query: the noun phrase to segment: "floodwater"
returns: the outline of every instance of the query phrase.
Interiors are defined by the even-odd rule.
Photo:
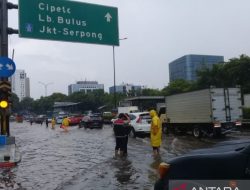
[[[57,126],[55,130],[45,127],[45,125],[35,124],[31,125],[27,122],[22,123],[11,123],[11,135],[16,136],[16,142],[22,155],[22,160],[17,167],[10,169],[0,169],[0,189],[41,190],[57,190],[61,189],[70,190],[128,190],[132,189],[147,190],[152,190],[154,183],[157,178],[157,167],[161,161],[167,162],[169,159],[189,152],[195,149],[208,148],[218,143],[218,140],[204,139],[198,140],[188,135],[175,137],[171,135],[165,136],[164,134],[161,150],[161,157],[155,159],[152,155],[149,138],[129,138],[128,151],[128,157],[124,158],[114,158],[114,150],[115,142],[111,125],[105,125],[103,129],[80,129],[76,126],[70,127],[69,132],[65,132]]]

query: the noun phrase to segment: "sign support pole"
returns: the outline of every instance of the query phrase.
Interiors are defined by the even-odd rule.
[[[8,57],[8,13],[7,0],[1,0],[0,9],[0,33],[0,56]],[[7,110],[5,109],[4,108],[1,112],[1,135],[10,135],[9,130],[9,114],[7,114]],[[8,81],[8,78],[4,77],[2,77],[0,81]],[[4,94],[4,96],[8,96],[8,92],[2,92],[4,91],[0,92]]]

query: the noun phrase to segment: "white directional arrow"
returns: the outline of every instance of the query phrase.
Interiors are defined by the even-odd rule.
[[[110,13],[107,13],[105,16],[105,17],[107,20],[107,22],[111,22],[112,16],[111,17]]]
[[[0,70],[2,70],[3,64],[0,64]]]
[[[12,64],[6,64],[7,69],[9,70],[13,70],[14,69]]]

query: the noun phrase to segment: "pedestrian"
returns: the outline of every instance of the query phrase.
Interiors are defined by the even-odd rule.
[[[56,121],[54,117],[53,117],[51,121],[51,122],[52,129],[56,129],[55,128]]]
[[[46,125],[46,128],[48,128],[48,124],[49,122],[47,117],[45,121]]]
[[[152,144],[153,152],[154,156],[158,156],[160,151],[160,148],[162,140],[162,129],[161,122],[155,110],[151,110],[150,113],[151,119],[152,117],[150,132],[151,146]]]
[[[33,119],[31,117],[30,119],[30,125],[34,124],[33,123]]]
[[[127,156],[127,152],[128,138],[129,135],[131,130],[130,121],[129,115],[125,113],[123,117],[122,118],[124,122],[125,134],[124,151],[123,149],[124,153],[124,156]]]
[[[124,123],[125,118],[124,114],[119,114],[118,118],[114,121],[114,126],[113,128],[115,136],[116,141],[115,152],[115,156],[121,155],[122,156],[123,156],[125,151],[126,151],[126,136],[125,125],[125,121]]]
[[[61,127],[63,128],[65,132],[68,132],[69,121],[68,117],[64,117],[64,119],[63,119]]]
[[[169,164],[163,162],[161,163],[160,164],[158,168],[159,175],[159,179],[155,182],[154,189],[155,190],[166,190],[168,189],[168,185],[166,180],[164,179],[166,175],[168,170],[169,170],[170,166]]]

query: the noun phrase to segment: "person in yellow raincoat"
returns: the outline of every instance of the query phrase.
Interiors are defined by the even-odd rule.
[[[162,127],[161,122],[155,110],[151,110],[150,113],[151,119],[152,117],[150,132],[151,145],[153,148],[153,152],[155,156],[159,155],[160,148],[162,141]]]
[[[67,131],[68,133],[68,129],[69,123],[70,122],[68,117],[65,117],[62,122],[62,127],[66,133]]]
[[[52,129],[56,129],[55,128],[56,121],[54,117],[53,117],[51,121]]]

